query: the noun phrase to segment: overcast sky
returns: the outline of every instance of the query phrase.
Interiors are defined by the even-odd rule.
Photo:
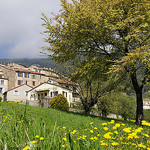
[[[0,0],[0,58],[34,58],[41,57],[40,55],[41,47],[47,44],[43,41],[44,36],[40,34],[44,29],[41,24],[44,22],[41,19],[42,15],[41,14],[42,12],[46,14],[47,16],[51,16],[51,12],[57,13],[61,7],[60,6],[60,0]]]

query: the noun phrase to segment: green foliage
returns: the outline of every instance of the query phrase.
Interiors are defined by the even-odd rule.
[[[49,106],[49,108],[52,108],[60,110],[67,111],[69,110],[69,104],[66,98],[61,94],[60,94],[56,96],[50,101]]]
[[[137,107],[137,112],[136,121],[142,120],[143,112],[141,100],[142,94],[142,89],[145,84],[149,81],[150,77],[150,48],[150,35],[149,37],[150,29],[150,18],[149,20],[150,12],[150,4],[148,0],[106,0],[86,0],[82,1],[74,0],[70,3],[66,0],[61,0],[62,8],[60,12],[50,19],[43,15],[44,26],[46,30],[44,33],[46,36],[45,41],[48,42],[49,46],[45,47],[46,52],[52,56],[54,60],[60,63],[65,62],[71,62],[72,66],[78,60],[80,65],[82,61],[89,60],[94,60],[96,57],[97,67],[101,66],[101,60],[105,62],[105,67],[110,69],[109,73],[115,76],[119,77],[120,72],[122,72],[132,80],[132,86],[136,94],[138,104]],[[89,73],[93,75],[96,73],[91,70],[92,62],[90,66],[82,65],[81,70],[82,73],[85,74],[85,67]]]
[[[109,113],[112,113],[117,115],[121,115],[124,120],[131,119],[133,119],[135,116],[135,112],[136,104],[135,100],[134,100],[130,97],[122,93],[111,93],[106,95],[105,95],[101,97],[100,98],[98,101],[98,108],[100,112],[99,113],[106,117]]]
[[[2,97],[0,97],[0,103],[2,101]]]
[[[144,120],[146,120],[150,122],[150,109],[146,109],[148,110],[144,110]]]

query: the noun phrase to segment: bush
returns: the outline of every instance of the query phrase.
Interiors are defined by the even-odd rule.
[[[149,123],[150,121],[150,109],[146,109],[148,110],[144,110],[144,120],[148,121]]]
[[[67,111],[69,110],[69,104],[66,98],[67,97],[65,97],[61,94],[60,94],[56,96],[50,101],[49,106],[49,108],[52,108],[60,110]]]
[[[98,107],[99,113],[103,115],[102,116],[106,117],[108,114],[113,113],[111,114],[121,115],[124,120],[130,119],[134,119],[135,118],[136,106],[136,101],[131,98],[131,97],[119,92],[120,93],[110,93],[99,98],[97,105]]]

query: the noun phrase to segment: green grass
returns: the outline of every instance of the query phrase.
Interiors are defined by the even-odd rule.
[[[148,127],[144,126],[142,131],[138,132],[137,134],[139,138],[127,139],[129,133],[124,132],[123,129],[127,127],[131,127],[131,131],[138,128],[133,122],[126,122],[118,120],[115,120],[115,123],[110,123],[111,119],[107,119],[99,117],[91,116],[92,115],[77,114],[69,112],[65,112],[47,108],[42,108],[29,106],[25,105],[15,104],[11,104],[4,102],[0,104],[0,150],[6,149],[11,150],[17,150],[28,149],[28,145],[31,149],[42,150],[57,149],[55,150],[63,149],[72,150],[81,149],[90,150],[97,149],[95,150],[108,149],[137,149],[143,145],[138,145],[142,143],[146,148],[150,148],[150,144],[149,139],[150,131]],[[112,132],[111,137],[113,138],[105,138],[104,135],[109,132]],[[105,131],[103,128],[102,123],[107,123],[109,124],[104,126],[109,128]],[[115,129],[112,129],[117,122],[120,126]],[[115,142],[119,144],[115,146],[112,145]],[[131,145],[134,141],[137,145]],[[117,130],[118,134],[113,132]],[[41,137],[45,138],[40,140],[40,136]],[[124,139],[120,140],[121,136]]]

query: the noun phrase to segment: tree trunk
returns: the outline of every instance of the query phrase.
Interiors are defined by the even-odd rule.
[[[136,112],[136,123],[138,123],[142,121],[143,119],[143,104],[142,93],[143,85],[141,86],[140,87],[137,81],[136,73],[134,72],[131,76],[132,83],[136,94],[136,101],[137,105]]]
[[[84,107],[85,111],[85,114],[90,114],[90,107],[85,105]]]
[[[136,122],[137,124],[140,120],[140,123],[143,119],[143,104],[142,93],[142,89],[138,89],[140,90],[136,91],[136,100],[137,104],[136,115]]]

